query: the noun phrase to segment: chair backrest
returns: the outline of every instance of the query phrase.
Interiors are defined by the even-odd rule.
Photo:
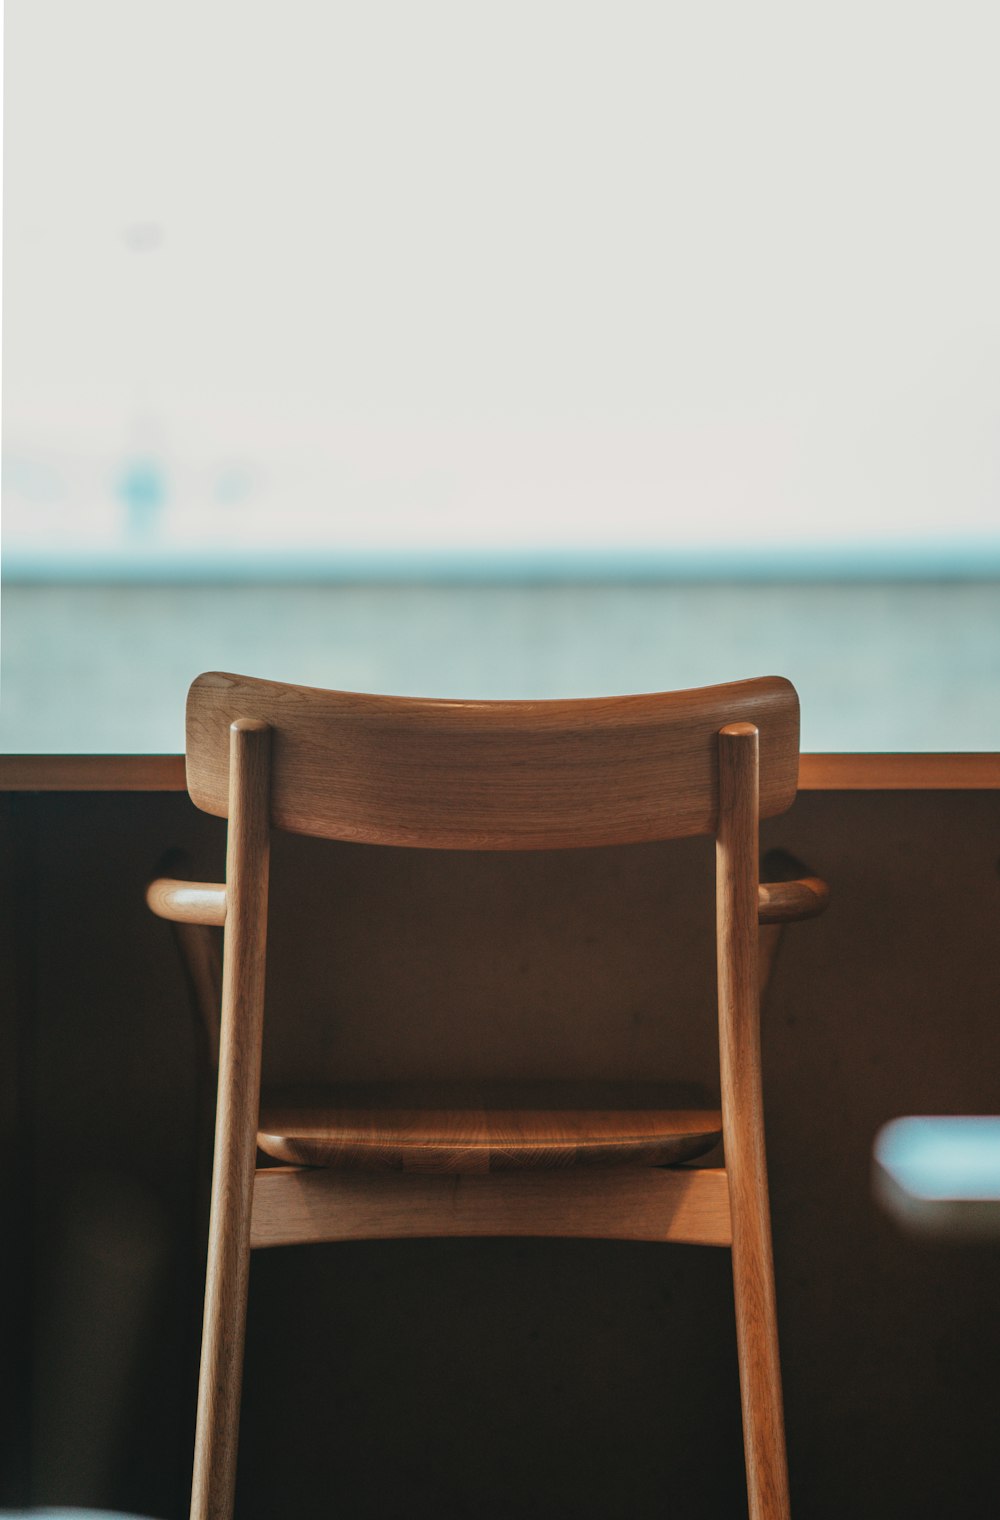
[[[192,683],[187,706],[187,779],[191,798],[204,811],[225,818],[229,808],[230,725],[237,720],[264,721],[271,729],[270,820],[277,828],[322,838],[402,846],[491,850],[552,848],[634,843],[716,833],[719,819],[718,731],[734,723],[752,723],[759,731],[759,805],[762,818],[784,812],[795,799],[798,773],[798,700],[793,686],[784,678],[768,677],[685,691],[620,697],[548,701],[447,701],[343,693],[209,672]]]

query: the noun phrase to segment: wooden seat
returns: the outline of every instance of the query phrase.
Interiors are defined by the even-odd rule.
[[[268,1156],[295,1165],[452,1173],[481,1173],[527,1168],[628,1164],[667,1165],[689,1160],[710,1151],[722,1137],[721,1113],[715,1109],[670,1107],[671,1090],[647,1084],[441,1084],[348,1084],[335,1088],[303,1088],[264,1092],[256,1144]]]
[[[431,701],[322,691],[212,672],[192,684],[187,711],[187,783],[194,804],[229,821],[225,883],[156,881],[146,894],[154,912],[185,925],[224,925],[212,1202],[191,1520],[230,1520],[233,1508],[250,1249],[315,1241],[445,1236],[545,1235],[693,1243],[731,1248],[750,1520],[787,1520],[789,1508],[764,1138],[759,1031],[759,982],[783,923],[822,911],[827,889],[815,878],[762,885],[758,878],[759,819],[782,813],[794,801],[798,770],[798,700],[790,682],[773,677],[684,692],[556,702]],[[720,1110],[646,1089],[421,1090],[378,1084],[260,1097],[271,828],[362,845],[474,851],[563,849],[715,836]],[[676,1166],[712,1149],[722,1130],[725,1166]],[[257,1145],[286,1165],[256,1168]],[[771,925],[760,954],[758,925]]]

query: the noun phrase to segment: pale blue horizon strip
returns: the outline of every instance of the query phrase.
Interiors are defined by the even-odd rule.
[[[951,543],[872,544],[861,546],[671,550],[637,547],[620,549],[376,550],[164,550],[127,548],[86,552],[9,550],[2,556],[2,578],[11,583],[147,582],[160,583],[251,582],[323,582],[340,583],[441,581],[463,583],[722,581],[919,581],[1000,579],[1000,535]]]

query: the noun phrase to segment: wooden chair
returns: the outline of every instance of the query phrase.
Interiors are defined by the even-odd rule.
[[[249,1255],[254,1247],[298,1242],[453,1235],[550,1235],[690,1242],[731,1247],[750,1520],[776,1520],[789,1514],[762,1108],[759,1036],[758,927],[813,915],[825,906],[826,886],[816,879],[758,884],[758,819],[787,810],[796,795],[799,707],[793,686],[778,677],[660,695],[549,702],[432,701],[328,692],[215,673],[199,676],[188,695],[187,782],[195,805],[229,821],[225,884],[157,880],[147,894],[154,912],[178,922],[224,926],[222,1008],[212,1201],[191,1520],[228,1520],[233,1509]],[[671,1108],[661,1092],[648,1090],[412,1090],[391,1085],[260,1096],[270,831],[272,827],[321,838],[429,849],[535,850],[631,843],[713,834],[717,841],[717,948],[722,1110]],[[725,1167],[675,1167],[711,1149],[724,1135]],[[256,1147],[289,1165],[257,1170]]]

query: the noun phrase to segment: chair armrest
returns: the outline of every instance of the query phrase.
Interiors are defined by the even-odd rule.
[[[774,875],[778,880],[760,883],[758,890],[758,923],[763,924],[780,924],[817,916],[825,910],[829,901],[829,887],[823,879],[811,874],[806,866],[785,851],[770,851],[763,861],[763,869],[769,875]]]
[[[146,901],[153,913],[160,917],[174,922],[209,926],[224,925],[226,917],[226,890],[224,884],[192,882],[163,877],[152,880],[146,890]]]
[[[829,886],[819,877],[807,877],[788,882],[761,884],[758,890],[758,923],[763,924],[778,924],[818,916],[827,908],[829,899]]]

